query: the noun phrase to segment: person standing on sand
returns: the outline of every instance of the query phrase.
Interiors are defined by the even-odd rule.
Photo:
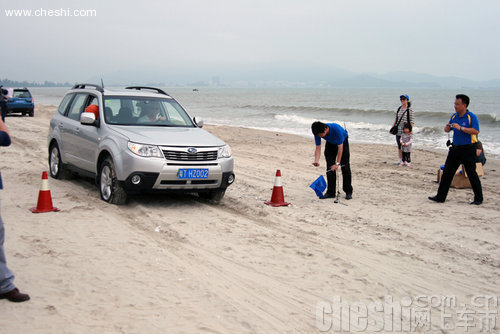
[[[346,194],[346,199],[352,199],[353,188],[351,182],[350,155],[347,131],[339,125],[335,123],[329,123],[325,124],[321,122],[314,122],[311,127],[313,133],[315,137],[316,148],[315,153],[315,158],[313,165],[318,167],[321,153],[321,138],[326,141],[324,153],[327,165],[327,179],[328,187],[323,199],[335,197],[336,191],[336,170],[341,167],[343,179],[343,189]]]
[[[437,195],[429,198],[430,200],[441,203],[445,201],[452,181],[458,167],[463,163],[474,193],[474,201],[469,204],[480,205],[483,201],[483,197],[481,183],[476,171],[476,160],[477,136],[479,133],[479,124],[477,116],[469,111],[468,107],[470,100],[468,96],[459,93],[456,97],[454,106],[456,113],[453,114],[448,124],[444,126],[444,131],[448,133],[452,130],[454,131],[453,138],[453,143],[449,150],[438,190]]]
[[[1,115],[1,119],[4,123],[5,122],[5,118],[7,111],[7,101],[9,97],[10,94],[9,90],[11,89],[6,88],[1,85],[0,86],[0,103]]]
[[[6,264],[6,259],[4,249],[5,231],[2,219],[0,214],[0,299],[6,299],[12,302],[22,302],[26,301],[30,299],[29,295],[21,293],[15,286],[13,282],[14,280],[14,275],[9,269]],[[8,130],[4,122],[0,119],[0,146],[9,146],[11,142]],[[1,173],[0,176],[0,189],[3,189],[2,184]]]
[[[405,122],[411,123],[410,124],[413,129],[414,123],[414,112],[411,107],[411,103],[408,95],[405,94],[400,96],[401,105],[397,110],[395,119],[393,125],[393,127],[397,125],[398,129],[396,135],[396,140],[398,147],[398,151],[399,159],[397,164],[401,164],[403,162],[402,157],[403,157],[401,143],[401,136],[404,132],[403,126]]]
[[[413,168],[411,164],[411,153],[412,149],[413,137],[412,132],[411,134],[412,129],[410,124],[406,122],[405,124],[404,122],[404,131],[401,136],[400,142],[402,147],[402,160],[403,160],[400,166],[406,166],[412,168]]]

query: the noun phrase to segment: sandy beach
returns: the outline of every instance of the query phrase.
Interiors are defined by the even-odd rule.
[[[308,186],[324,171],[324,157],[319,168],[313,167],[314,140],[297,136],[242,128],[208,125],[204,127],[230,144],[235,158],[236,181],[218,206],[200,199],[196,195],[134,196],[126,206],[109,205],[100,200],[98,188],[85,179],[49,180],[53,203],[61,212],[34,214],[28,210],[36,205],[43,171],[47,170],[47,136],[50,118],[57,108],[50,106],[38,106],[34,118],[11,116],[6,121],[14,144],[1,148],[0,164],[4,185],[1,193],[1,212],[6,228],[7,263],[16,276],[15,285],[32,297],[29,302],[18,304],[0,301],[0,333],[306,333],[333,332],[340,320],[329,307],[339,296],[346,304],[382,302],[387,295],[398,301],[424,296],[455,297],[458,304],[449,311],[453,318],[449,324],[456,328],[447,330],[440,327],[441,314],[437,305],[428,308],[432,321],[431,330],[436,333],[460,333],[459,304],[466,304],[474,310],[474,326],[468,329],[469,333],[480,332],[479,314],[486,306],[470,305],[475,296],[500,296],[500,161],[488,158],[482,179],[485,202],[480,206],[471,206],[472,189],[451,189],[446,204],[437,204],[426,199],[437,192],[436,171],[446,158],[445,151],[413,150],[414,169],[395,166],[396,146],[350,143],[354,191],[352,200],[346,201],[343,193],[338,205],[331,200],[319,200]],[[290,206],[276,208],[263,205],[271,196],[277,169],[281,170],[285,197]],[[374,332],[369,326],[352,319],[341,323],[352,331]],[[318,324],[318,310],[326,313],[322,323]],[[382,332],[398,332],[385,323]],[[498,302],[494,309],[499,330]]]

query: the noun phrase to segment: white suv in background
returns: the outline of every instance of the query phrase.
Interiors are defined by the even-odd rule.
[[[149,87],[128,87],[122,90],[109,90],[95,84],[77,84],[67,92],[51,120],[48,141],[50,175],[55,178],[63,178],[70,172],[93,177],[99,186],[101,197],[104,201],[115,204],[125,204],[128,194],[147,192],[167,192],[198,193],[200,197],[218,201],[222,199],[228,186],[234,182],[233,159],[230,148],[225,142],[202,129],[203,121],[189,116],[179,103],[161,89]]]

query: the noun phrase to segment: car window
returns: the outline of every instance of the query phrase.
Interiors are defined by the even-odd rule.
[[[105,121],[111,124],[130,125],[153,126],[170,126],[193,127],[194,125],[188,114],[184,110],[175,100],[171,99],[146,98],[140,97],[115,97],[111,96],[105,98],[104,102],[105,108]]]
[[[79,121],[80,117],[80,114],[84,111],[85,103],[87,99],[88,95],[86,94],[76,94],[76,95],[73,101],[67,116],[72,119]]]
[[[105,99],[104,110],[105,119],[107,123],[110,123],[118,114],[121,107],[120,99]]]
[[[94,104],[98,106],[99,106],[99,104],[98,97],[96,96],[91,95],[91,99],[89,104],[87,105],[91,105]]]
[[[74,95],[75,94],[69,94],[64,97],[59,106],[58,111],[61,115],[64,115],[68,105]]]
[[[187,122],[191,122],[184,111],[180,106],[178,103],[165,103],[164,105],[166,109],[167,117],[168,120],[174,125],[186,125]]]
[[[13,95],[14,98],[30,98],[31,96],[29,92],[30,91],[24,90],[14,90]]]

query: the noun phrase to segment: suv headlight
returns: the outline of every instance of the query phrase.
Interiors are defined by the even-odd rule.
[[[128,147],[131,151],[137,155],[144,157],[156,157],[163,158],[163,157],[161,150],[157,147],[159,146],[150,145],[146,145],[132,142],[128,142]]]
[[[229,145],[225,145],[218,148],[218,158],[227,158],[231,157],[232,154],[231,149]]]

